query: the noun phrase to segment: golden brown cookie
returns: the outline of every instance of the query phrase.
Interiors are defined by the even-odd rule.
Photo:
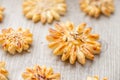
[[[5,68],[5,62],[0,62],[0,80],[9,80],[7,79],[8,73],[8,72]]]
[[[87,77],[87,80],[100,80],[98,76],[89,77],[91,76]],[[105,76],[102,80],[108,80]]]
[[[32,40],[32,33],[28,30],[30,29],[25,29],[19,28],[16,30],[15,30],[11,28],[6,28],[8,29],[2,29],[2,33],[0,35],[0,44],[1,44],[3,49],[6,51],[7,51],[11,54],[15,54],[16,52],[20,53],[24,50],[26,50],[27,51],[32,43],[33,38]]]
[[[80,7],[82,11],[83,11],[90,16],[95,17],[96,18],[100,16],[100,14],[105,14],[103,15],[110,16],[114,11],[114,4],[113,0],[80,0]]]
[[[0,7],[0,22],[2,22],[4,16],[3,11],[4,13],[4,8],[2,7]]]
[[[33,22],[36,22],[41,21],[43,23],[47,23],[45,22],[52,23],[53,21],[54,20],[60,20],[60,15],[64,15],[66,12],[66,5],[65,0],[25,0],[23,3],[23,12],[26,17],[26,18],[31,19],[32,19]]]
[[[60,74],[58,73],[54,73],[52,68],[46,68],[46,66],[42,66],[36,65],[32,68],[27,68],[26,70],[22,75],[23,79],[26,80],[60,80]]]
[[[92,34],[91,32],[92,28],[85,28],[86,24],[87,23],[83,23],[77,26],[79,27],[75,28],[74,24],[71,22],[67,22],[65,23],[59,23],[55,24],[55,29],[51,29],[50,27],[49,32],[50,34],[46,37],[49,42],[50,42],[48,46],[53,49],[54,49],[53,53],[56,55],[62,55],[62,61],[65,61],[69,59],[70,63],[73,64],[78,60],[79,63],[83,64],[87,63],[86,62],[85,58],[92,60],[94,59],[94,55],[97,54],[99,54],[101,50],[101,45],[97,40],[99,39],[99,35],[97,34]]]

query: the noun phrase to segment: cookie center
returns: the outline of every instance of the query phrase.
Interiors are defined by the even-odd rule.
[[[40,0],[36,2],[36,6],[37,10],[40,10],[45,11],[50,10],[53,6],[54,8],[55,2],[56,1],[52,0],[54,1],[50,0]]]
[[[51,80],[49,79],[48,79],[45,77],[38,74],[37,73],[38,80]]]
[[[65,39],[66,42],[73,42],[73,44],[80,45],[82,45],[84,42],[84,36],[83,38],[82,34],[74,33],[76,32],[72,32],[68,34]]]
[[[105,0],[88,0],[88,4],[90,4],[92,6],[100,7],[101,5]]]
[[[10,41],[11,42],[18,43],[19,42],[23,42],[24,35],[23,37],[22,33],[14,32],[11,33],[6,35],[6,39]]]

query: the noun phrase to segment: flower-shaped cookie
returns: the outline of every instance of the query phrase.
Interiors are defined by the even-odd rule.
[[[5,68],[5,62],[0,62],[0,80],[9,80],[7,79],[8,73],[8,72]]]
[[[107,16],[111,16],[109,15],[114,12],[114,4],[113,0],[81,0],[80,5],[81,10],[85,12],[87,14],[91,16],[96,18],[100,16],[101,13]]]
[[[97,76],[93,76],[95,77],[87,77],[87,80],[99,80],[99,77]],[[102,80],[108,80],[105,76]]]
[[[0,23],[3,19],[4,15],[3,14],[4,8],[2,7],[0,7]]]
[[[54,19],[57,20],[61,19],[60,18],[60,15],[64,15],[66,12],[66,5],[65,0],[27,0],[23,2],[23,12],[25,16],[29,19],[31,19],[35,22],[41,21],[43,23],[47,23],[45,22],[52,23]]]
[[[30,29],[26,29],[18,28],[17,30],[11,29],[13,28],[9,28],[7,29],[3,29],[1,34],[0,35],[0,44],[1,44],[3,49],[6,51],[7,51],[11,54],[15,54],[17,52],[21,53],[24,49],[25,50],[27,51],[32,43],[33,38],[32,40],[32,33],[28,30]]]
[[[27,68],[26,70],[22,75],[23,79],[26,80],[59,80],[60,78],[60,74],[58,73],[54,73],[52,68],[46,68],[46,66],[41,66],[37,65],[35,66],[33,67],[35,68]]]
[[[46,37],[49,42],[50,42],[48,46],[49,46],[49,47],[54,49],[53,53],[56,55],[62,55],[62,61],[67,61],[65,60],[69,59],[70,63],[73,64],[78,60],[79,63],[84,64],[85,64],[86,60],[85,61],[85,57],[88,59],[93,60],[94,58],[94,54],[99,54],[101,50],[101,44],[98,42],[96,41],[99,39],[99,35],[97,34],[92,34],[91,32],[92,28],[85,28],[86,24],[87,23],[83,23],[79,25],[78,26],[75,30],[74,24],[71,22],[66,22],[65,24],[63,23],[57,24],[59,23],[55,24],[55,29],[51,29],[50,27],[49,31],[51,33]]]

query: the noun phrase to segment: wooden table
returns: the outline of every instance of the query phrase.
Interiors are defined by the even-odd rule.
[[[48,33],[48,29],[54,26],[55,20],[54,23],[50,25],[51,24],[42,25],[40,22],[35,24],[30,20],[28,20],[23,16],[22,11],[22,0],[0,0],[1,3],[0,4],[6,8],[5,11],[5,17],[3,22],[1,23],[0,24],[0,30],[4,28],[10,27],[17,28],[21,26],[24,28],[30,28],[30,29],[34,36],[33,35],[34,40],[33,44],[31,48],[31,52],[29,53],[13,55],[8,55],[10,54],[6,53],[0,48],[0,60],[5,61],[6,61],[7,64],[6,67],[9,72],[9,80],[22,80],[21,74],[25,71],[26,67],[33,67],[33,65],[37,64],[41,65],[45,65],[49,67],[53,67],[55,72],[60,72],[61,74],[61,79],[64,80],[86,80],[86,78],[89,74],[90,76],[95,75],[99,75],[100,77],[101,78],[105,76],[109,78],[109,80],[120,80],[120,33],[120,0],[115,0],[115,13],[109,17],[102,16],[98,19],[94,19],[89,17],[90,16],[85,16],[85,14],[80,10],[78,2],[80,1],[78,0],[65,0],[67,1],[68,9],[67,14],[63,17],[61,19],[62,22],[67,21],[72,21],[77,25],[82,22],[85,22],[89,24],[87,25],[93,28],[93,32],[98,33],[102,36],[99,37],[101,38],[100,41],[102,44],[102,52],[100,55],[96,55],[95,58],[95,60],[93,62],[88,60],[86,64],[86,65],[83,66],[78,63],[71,65],[70,64],[66,62],[62,62],[60,59],[60,57],[57,57],[52,54],[52,50],[48,48],[46,38],[45,38]]]

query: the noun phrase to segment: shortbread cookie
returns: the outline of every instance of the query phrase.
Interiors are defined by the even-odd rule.
[[[99,35],[97,34],[92,34],[91,32],[92,28],[85,28],[86,24],[87,23],[83,23],[79,25],[78,26],[75,30],[75,28],[74,24],[71,22],[66,22],[65,24],[63,23],[57,24],[59,23],[55,24],[55,29],[51,29],[50,27],[49,32],[50,34],[46,37],[49,42],[50,42],[48,46],[53,49],[54,49],[53,53],[56,55],[62,55],[62,61],[65,61],[69,59],[70,63],[73,64],[78,60],[79,63],[83,64],[87,63],[86,62],[85,58],[92,60],[94,59],[94,54],[99,54],[101,50],[101,45],[97,40],[99,39]]]
[[[87,77],[87,80],[100,80],[98,76],[89,77],[91,76]],[[102,80],[108,80],[105,76]]]
[[[15,30],[11,28],[6,28],[8,29],[2,29],[2,33],[0,35],[0,44],[1,44],[3,49],[6,51],[7,51],[11,54],[14,54],[18,52],[19,53],[20,53],[24,50],[26,50],[27,51],[32,43],[33,38],[32,40],[32,33],[28,30],[30,29],[25,29],[19,28],[16,30]]]
[[[56,20],[60,20],[60,15],[64,15],[66,12],[66,5],[65,0],[25,0],[23,3],[23,12],[25,16],[29,19],[33,19],[31,20],[35,22],[41,21],[43,23],[47,23],[45,22],[52,23],[54,19]]]
[[[8,73],[8,72],[5,68],[5,62],[0,62],[0,80],[9,80],[7,79]]]
[[[110,16],[114,11],[114,4],[113,0],[81,0],[80,5],[81,10],[83,11],[90,16],[95,17],[95,18],[99,17],[101,13],[107,16]]]
[[[4,13],[4,8],[2,7],[0,7],[0,23],[2,21],[4,16],[3,11]]]
[[[32,68],[27,68],[26,70],[22,75],[22,76],[24,80],[60,80],[60,74],[58,73],[54,73],[52,68],[46,68],[46,66],[41,66],[37,65]]]

